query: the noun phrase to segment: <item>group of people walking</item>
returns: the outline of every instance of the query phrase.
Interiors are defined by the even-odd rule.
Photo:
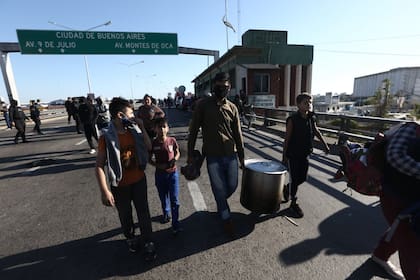
[[[2,109],[8,129],[15,127],[17,131],[13,141],[15,144],[19,144],[19,138],[21,138],[23,144],[24,143],[28,142],[26,135],[26,120],[31,120],[35,123],[33,130],[41,135],[45,134],[41,131],[40,105],[40,100],[31,100],[29,108],[30,118],[27,116],[21,106],[19,105],[17,100],[11,100],[10,108],[9,106],[8,110],[5,103],[3,104]]]
[[[131,213],[131,201],[136,208],[147,259],[153,259],[156,255],[151,237],[151,224],[146,192],[147,186],[144,170],[147,161],[156,167],[155,180],[162,206],[162,223],[172,221],[172,229],[175,235],[182,230],[179,221],[179,176],[176,163],[180,156],[179,147],[175,138],[168,136],[169,127],[163,111],[151,102],[151,97],[146,95],[144,99],[144,107],[140,107],[136,115],[127,100],[120,98],[114,98],[110,105],[111,123],[100,138],[96,166],[96,174],[101,191],[103,205],[116,206],[125,237],[131,251],[136,251],[140,243],[134,233],[134,225]],[[244,143],[241,128],[239,112],[235,104],[227,99],[231,85],[228,73],[218,73],[214,80],[213,95],[199,100],[193,113],[189,129],[187,163],[193,164],[196,142],[200,128],[203,139],[202,153],[205,157],[212,190],[221,222],[221,228],[230,239],[236,237],[236,230],[227,199],[237,190],[239,168],[244,168]],[[309,111],[310,95],[304,95],[300,97],[305,102],[299,114],[302,119],[295,120],[289,126],[287,139],[295,138],[294,133],[306,133],[307,140],[303,142],[306,153],[297,157],[305,159],[312,149],[312,139],[315,134],[321,138],[327,150],[329,150],[312,117],[310,126],[305,126],[306,115]],[[292,173],[293,189],[291,195],[292,209],[297,210],[297,186],[305,180],[308,166],[293,166],[297,171]],[[288,149],[288,157],[294,159],[295,146],[291,144]],[[105,180],[105,165],[107,166],[109,182]],[[303,215],[301,208],[298,214]]]
[[[83,130],[90,149],[89,153],[92,154],[96,153],[95,144],[94,146],[93,139],[95,139],[98,143],[99,136],[101,129],[108,127],[110,121],[109,112],[107,107],[104,103],[101,97],[97,97],[95,100],[91,97],[87,97],[72,98],[68,97],[67,101],[65,102],[65,106],[68,116],[67,120],[69,125],[72,118],[75,122],[75,126],[77,134],[82,134],[81,130]]]
[[[162,208],[162,223],[172,222],[173,233],[178,234],[182,229],[179,220],[179,176],[176,164],[180,157],[179,147],[175,138],[168,136],[169,128],[163,112],[145,96],[144,101],[145,105],[135,114],[127,99],[114,98],[110,105],[111,123],[100,138],[96,166],[96,174],[104,205],[116,207],[119,213],[120,222],[130,250],[137,251],[143,244],[146,260],[153,260],[157,256],[153,239],[150,215],[147,198],[147,183],[144,169],[147,163],[151,163],[155,168],[155,180]],[[225,73],[218,73],[213,82],[213,95],[198,100],[193,114],[189,129],[187,163],[193,165],[197,138],[200,130],[203,138],[202,151],[207,163],[207,169],[222,228],[226,235],[231,238],[235,237],[236,232],[228,202],[229,197],[237,190],[239,168],[244,168],[244,145],[240,122],[240,114],[237,107],[227,99],[230,88],[229,74]],[[303,93],[296,96],[297,111],[287,118],[285,140],[283,150],[283,163],[288,166],[290,181],[285,190],[285,199],[290,201],[290,209],[298,219],[304,217],[304,212],[298,202],[298,187],[306,181],[309,165],[309,157],[313,149],[313,141],[315,136],[319,139],[326,153],[330,152],[329,147],[316,125],[316,115],[312,112],[311,95]],[[403,274],[408,279],[419,279],[420,273],[419,238],[401,221],[404,230],[397,230],[394,236],[396,241],[386,245],[379,245],[373,254],[372,260],[379,264],[394,278],[403,279]],[[392,153],[405,154],[404,163],[398,167],[391,163],[389,168],[397,168],[393,175],[403,176],[413,199],[420,201],[418,186],[420,176],[418,139],[413,134],[415,129],[405,129],[403,133],[408,140],[390,144],[388,154],[391,158]],[[384,191],[380,199],[387,219],[391,222],[406,204],[390,192]],[[135,235],[134,223],[130,208],[132,202],[136,208],[142,239]],[[397,250],[400,254],[402,272],[390,263],[388,257]],[[396,179],[388,180],[385,186],[392,186],[398,189]],[[109,182],[106,182],[105,165],[107,169]],[[409,240],[411,247],[403,240]]]
[[[92,154],[97,152],[95,172],[101,194],[102,203],[107,206],[116,207],[123,232],[130,251],[136,252],[142,249],[146,260],[154,260],[157,256],[153,235],[147,193],[146,165],[150,164],[155,167],[155,183],[161,203],[161,223],[171,223],[172,233],[177,236],[183,229],[179,219],[179,172],[177,163],[181,156],[179,146],[175,138],[169,135],[169,125],[164,111],[152,102],[152,96],[144,95],[143,104],[136,112],[128,100],[119,97],[113,98],[108,108],[100,98],[73,98],[69,98],[65,105],[68,115],[68,124],[73,119],[76,123],[76,132],[81,133],[82,126]],[[395,279],[420,279],[420,124],[413,122],[401,126],[389,142],[386,149],[386,167],[380,199],[384,214],[390,226],[381,239],[372,255],[372,260],[383,268]],[[211,188],[216,204],[221,223],[221,228],[229,238],[234,238],[236,234],[235,224],[232,218],[228,200],[237,189],[239,169],[244,168],[245,152],[240,120],[241,113],[236,104],[227,99],[231,87],[229,75],[223,72],[216,75],[213,82],[213,94],[197,101],[190,124],[187,148],[187,165],[195,165],[197,134],[201,131],[203,141],[201,150],[206,161]],[[298,187],[306,181],[309,167],[309,157],[313,150],[313,142],[316,135],[327,154],[330,148],[317,127],[316,115],[312,111],[310,94],[303,93],[296,96],[296,103],[298,110],[287,118],[282,163],[287,166],[289,173],[289,183],[284,190],[284,198],[286,202],[290,200],[290,209],[298,219],[304,217],[304,212],[298,201]],[[25,121],[29,120],[16,100],[12,100],[10,107],[7,111],[11,127],[17,128],[14,144],[21,138],[23,142],[27,142]],[[34,130],[42,135],[39,102],[31,101],[30,118],[35,123]],[[390,256],[398,250],[402,271],[389,261]],[[136,235],[132,209],[133,204],[138,218],[141,236]],[[92,138],[98,142],[96,151]],[[410,219],[403,219],[409,214]]]

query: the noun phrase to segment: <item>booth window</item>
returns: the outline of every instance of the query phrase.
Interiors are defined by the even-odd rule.
[[[259,73],[255,73],[254,76],[254,84],[253,93],[256,94],[268,94],[269,92],[269,75],[267,74]]]

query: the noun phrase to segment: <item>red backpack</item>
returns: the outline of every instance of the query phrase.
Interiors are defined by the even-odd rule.
[[[372,142],[365,144],[364,148],[351,149],[346,145],[340,146],[340,155],[343,165],[343,172],[347,179],[347,187],[362,194],[369,195],[379,195],[381,188],[382,175],[385,162],[385,149],[388,138],[379,132]]]
[[[345,191],[349,188],[365,195],[375,196],[379,196],[381,188],[386,160],[386,148],[387,144],[393,136],[400,126],[400,125],[389,130],[386,134],[380,133],[377,134],[372,142],[365,143],[365,148],[351,149],[346,145],[340,146],[340,157],[342,161],[344,174],[347,179],[347,188],[343,191]],[[416,134],[419,138],[420,125],[418,125]]]

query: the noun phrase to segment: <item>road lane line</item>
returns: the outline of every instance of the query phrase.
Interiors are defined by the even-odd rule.
[[[35,167],[34,167],[27,169],[26,170],[21,173],[24,174],[25,174],[33,172],[41,168],[39,167],[41,166],[37,166]]]
[[[192,181],[188,181],[187,184],[190,194],[192,198],[194,207],[195,207],[196,211],[206,211],[207,209],[203,196],[196,182]]]
[[[84,139],[79,142],[74,145],[80,145],[87,141],[88,140]]]

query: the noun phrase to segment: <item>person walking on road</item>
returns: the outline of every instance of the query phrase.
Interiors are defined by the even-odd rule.
[[[207,159],[207,167],[213,194],[215,198],[218,212],[222,220],[224,231],[230,237],[235,237],[235,232],[227,199],[235,192],[238,184],[238,157],[239,159],[239,165],[242,169],[244,165],[244,146],[239,113],[237,107],[227,99],[231,86],[228,73],[221,72],[217,74],[214,79],[213,96],[201,99],[197,104],[193,113],[188,140],[188,162],[190,165],[193,161],[194,148],[199,130],[201,127],[203,139],[202,153]]]
[[[81,125],[79,115],[79,108],[80,104],[78,98],[72,98],[72,102],[70,106],[70,113],[72,114],[73,118],[75,121],[75,125],[77,133],[79,134],[83,133],[80,130]]]
[[[139,248],[139,240],[136,236],[132,213],[132,202],[134,205],[138,219],[145,250],[144,249],[145,260],[152,260],[156,258],[155,246],[152,240],[152,228],[147,195],[147,185],[146,176],[144,170],[149,159],[148,152],[151,148],[151,143],[141,119],[134,119],[134,115],[129,103],[126,99],[115,97],[112,101],[109,107],[111,118],[111,122],[108,128],[104,130],[104,134],[100,137],[99,141],[95,172],[100,189],[103,204],[107,206],[114,206],[117,208],[124,236],[126,237],[128,246],[131,252],[136,252]],[[105,175],[105,164],[107,167],[107,172],[108,176]],[[106,180],[108,178],[110,187],[109,189]]]
[[[68,117],[68,123],[69,125],[72,117],[73,117],[72,106],[72,101],[71,97],[68,97],[66,101],[65,102],[65,107]]]
[[[380,194],[380,200],[383,213],[390,226],[383,235],[372,255],[372,260],[379,265],[390,275],[396,279],[416,279],[420,279],[420,123],[411,122],[403,125],[391,136],[386,149],[386,161],[382,186],[382,190]],[[388,260],[397,250],[398,252],[402,272]]]
[[[291,200],[290,209],[293,210],[298,218],[301,218],[305,215],[297,202],[297,196],[298,186],[306,181],[309,165],[309,156],[313,150],[313,141],[315,136],[320,140],[324,147],[325,152],[329,154],[329,148],[318,128],[316,124],[316,115],[311,111],[312,107],[312,96],[306,93],[302,93],[296,97],[297,111],[287,118],[286,123],[286,132],[283,150],[283,163],[289,168],[290,182],[284,189],[286,202],[290,193]]]
[[[98,142],[98,138],[96,130],[96,125],[95,127],[96,121],[97,113],[95,108],[92,103],[92,99],[87,97],[87,101],[84,97],[80,99],[80,104],[78,112],[79,117],[84,129],[84,133],[90,148],[90,154],[94,154],[96,152],[95,147],[93,144],[92,137]]]
[[[12,127],[10,119],[8,105],[4,102],[2,100],[1,105],[1,111],[3,114],[4,119],[7,127],[7,129],[12,129]]]
[[[39,134],[42,135],[44,134],[41,130],[40,128],[41,124],[40,114],[39,103],[34,100],[31,100],[29,109],[30,111],[30,117],[35,124],[35,125],[33,129],[35,131]]]
[[[19,137],[21,137],[23,143],[29,142],[26,139],[26,124],[25,120],[29,120],[20,106],[18,106],[18,102],[16,100],[12,100],[10,105],[9,112],[10,119],[12,126],[16,128],[17,132],[14,139],[14,143],[18,145],[18,141]]]
[[[100,97],[97,97],[95,106],[97,113],[96,124],[99,131],[100,131],[104,128],[107,128],[109,124],[110,120],[109,116],[109,112],[107,106],[105,105]]]
[[[156,105],[152,103],[152,98],[150,95],[146,94],[143,99],[143,105],[139,108],[136,116],[141,119],[143,120],[146,130],[149,135],[149,136],[152,140],[156,135],[155,136],[154,125],[153,120],[156,118],[161,118],[165,117],[165,112]]]
[[[179,223],[179,173],[177,169],[176,162],[180,157],[180,153],[178,144],[175,138],[168,136],[169,128],[167,119],[163,118],[159,118],[155,120],[155,131],[157,136],[152,142],[152,151],[150,157],[150,163],[156,167],[155,174],[155,184],[158,191],[163,213],[161,223],[168,223],[171,219],[171,213],[172,215],[172,230],[175,235],[181,230]]]

